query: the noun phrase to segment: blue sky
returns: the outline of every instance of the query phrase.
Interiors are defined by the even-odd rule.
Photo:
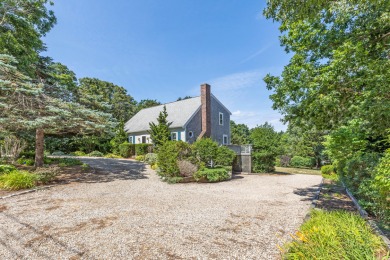
[[[93,77],[112,82],[125,88],[138,102],[142,99],[156,99],[165,103],[187,95],[195,96],[199,94],[199,86],[203,83],[210,83],[213,94],[229,108],[233,114],[232,119],[239,123],[246,123],[250,128],[267,121],[274,125],[276,130],[285,130],[286,126],[279,122],[280,114],[271,108],[272,104],[268,97],[272,93],[268,92],[262,79],[267,73],[280,74],[290,57],[279,44],[278,24],[266,19],[261,15],[266,1],[240,0],[168,0],[164,1],[152,0],[119,0],[113,1],[71,0],[56,1],[53,9],[58,20],[57,24],[44,39],[48,48],[47,54],[57,61],[66,65],[76,73],[77,77]]]

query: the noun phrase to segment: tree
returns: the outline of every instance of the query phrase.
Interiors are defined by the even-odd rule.
[[[230,121],[231,139],[231,143],[237,145],[251,144],[250,135],[250,131],[247,125],[243,124],[237,124],[232,120]]]
[[[7,55],[0,55],[0,108],[0,130],[12,133],[23,131],[35,130],[36,134],[35,155],[35,164],[38,168],[43,165],[44,144],[44,137],[45,133],[60,135],[70,133],[78,133],[89,134],[97,132],[104,132],[114,127],[115,123],[109,114],[91,110],[77,103],[72,102],[68,102],[45,95],[43,84],[33,84],[29,78],[18,71],[15,65],[16,61],[14,57]]]
[[[47,9],[48,4],[53,5],[52,1],[46,0],[31,0],[27,1],[23,0],[2,0],[0,4],[0,53],[7,54],[14,56],[19,62],[17,65],[18,70],[34,79],[36,78],[36,66],[41,60],[39,53],[46,50],[45,45],[41,39],[54,25],[56,21],[53,11]]]
[[[137,105],[136,112],[138,112],[143,109],[152,107],[157,106],[162,104],[159,101],[155,100],[147,99],[143,99],[145,100],[141,100]]]
[[[264,78],[267,88],[275,92],[271,97],[274,103],[273,107],[284,114],[284,120],[299,125],[306,124],[319,130],[330,130],[335,129],[340,125],[346,125],[351,120],[361,120],[372,135],[383,136],[384,129],[390,129],[390,55],[389,51],[390,39],[390,1],[359,0],[345,1],[341,0],[331,1],[309,0],[305,1],[271,0],[267,4],[264,14],[268,18],[281,23],[280,30],[283,34],[280,39],[287,52],[294,52],[293,56],[280,77],[268,75]]]
[[[188,96],[188,95],[182,98],[183,97],[180,97],[176,100],[178,101],[184,100],[192,98],[192,96]]]
[[[253,154],[252,152],[253,160],[253,170],[256,172],[270,172],[274,171],[276,157],[279,153],[278,150],[280,146],[280,135],[274,130],[273,126],[266,122],[262,125],[256,127],[251,130],[251,138],[253,145]]]
[[[169,128],[172,123],[167,121],[168,114],[166,110],[166,106],[164,106],[157,119],[157,123],[156,125],[153,121],[149,123],[150,129],[148,132],[152,141],[154,145],[158,147],[165,143],[166,141],[170,140],[170,133]]]
[[[103,81],[95,78],[79,78],[80,85],[78,89],[78,102],[82,104],[91,109],[101,111],[105,113],[109,113],[120,122],[124,122],[130,119],[134,115],[136,108],[136,103],[134,98],[127,94],[127,90],[110,82]]]

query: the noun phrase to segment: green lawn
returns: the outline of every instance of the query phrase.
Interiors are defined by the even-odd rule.
[[[276,173],[293,174],[302,174],[317,175],[321,175],[321,171],[318,169],[319,170],[313,169],[308,169],[284,167],[275,167]]]

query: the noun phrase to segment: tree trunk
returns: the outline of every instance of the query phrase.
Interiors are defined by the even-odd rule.
[[[44,130],[42,129],[36,129],[36,136],[35,155],[35,167],[42,167],[44,163]]]

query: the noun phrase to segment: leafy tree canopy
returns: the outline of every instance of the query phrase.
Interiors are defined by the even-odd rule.
[[[157,101],[158,100],[145,99],[138,102],[136,110],[138,112],[143,109],[146,108],[152,107],[156,106],[161,105],[161,102]]]
[[[130,119],[134,115],[136,108],[136,103],[134,99],[129,95],[127,93],[126,89],[109,82],[104,81],[94,78],[79,78],[80,85],[78,91],[78,102],[93,110],[98,110],[103,112],[112,114],[118,121],[124,122]]]
[[[250,131],[247,125],[243,124],[237,124],[232,120],[230,121],[231,139],[231,143],[236,145],[240,145],[249,144],[251,143],[250,135]]]
[[[269,0],[264,11],[265,16],[281,23],[280,30],[283,34],[280,39],[287,52],[294,52],[293,56],[280,77],[268,75],[264,79],[269,89],[275,92],[271,97],[274,103],[273,107],[284,113],[284,120],[298,125],[307,124],[315,127],[319,130],[332,130],[352,119],[362,120],[366,128],[370,129],[373,134],[382,135],[385,129],[390,129],[390,11],[390,1],[358,0],[346,1],[342,0],[330,1],[309,0],[303,1],[275,0]]]
[[[47,10],[48,4],[53,5],[52,1],[44,0],[2,0],[0,3],[0,53],[8,54],[14,56],[19,62],[17,66],[20,71],[33,78],[35,78],[36,68],[35,68],[40,59],[39,53],[46,49],[45,45],[41,39],[53,27],[56,22],[56,18],[52,10]]]

